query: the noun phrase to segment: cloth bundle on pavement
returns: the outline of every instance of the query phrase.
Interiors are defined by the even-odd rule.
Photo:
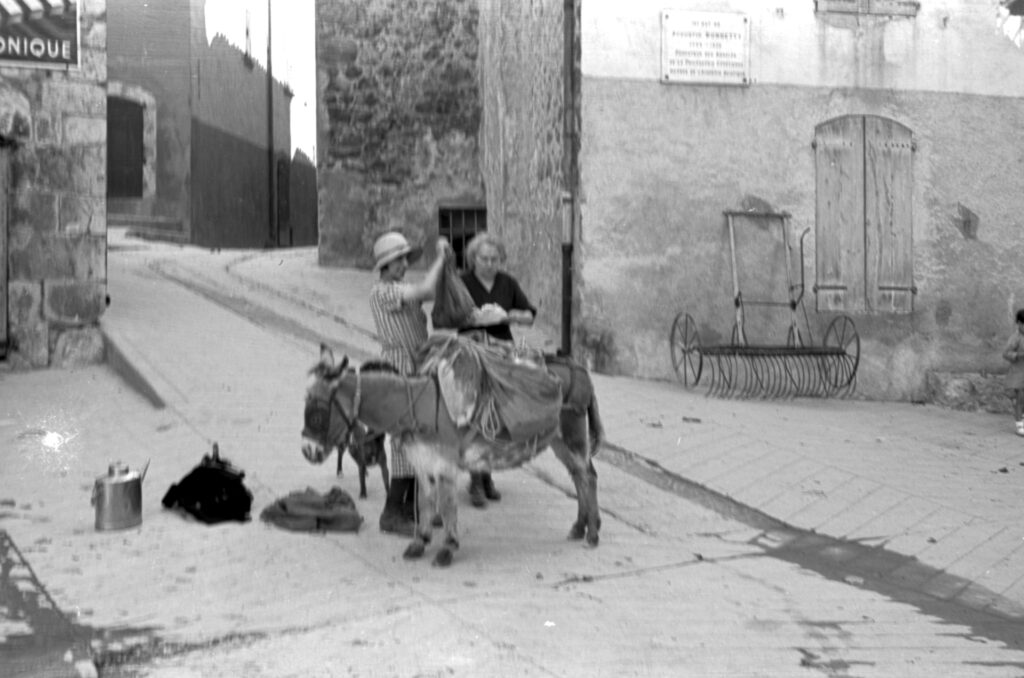
[[[489,440],[523,442],[550,434],[559,427],[562,398],[560,381],[545,369],[530,362],[517,361],[513,354],[499,346],[485,345],[457,335],[433,335],[423,347],[419,373],[436,375],[443,399],[454,422],[474,427]]]
[[[165,508],[178,510],[188,514],[205,523],[212,524],[228,521],[249,521],[253,494],[243,485],[244,472],[231,464],[228,460],[220,457],[218,445],[214,442],[212,454],[204,455],[200,463],[177,483],[172,484],[163,498],[162,503]]]
[[[447,257],[444,264],[435,289],[435,299],[431,314],[431,318],[434,329],[457,329],[468,324],[475,307],[473,299],[455,268],[453,257]]]
[[[267,506],[260,514],[260,519],[282,528],[295,531],[322,531],[357,532],[363,519],[356,509],[354,500],[340,487],[334,486],[325,496],[312,488],[293,492]]]

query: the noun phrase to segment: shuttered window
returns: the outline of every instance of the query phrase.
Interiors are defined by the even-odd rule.
[[[818,125],[815,135],[816,182],[816,294],[818,311],[847,311],[871,313],[908,313],[912,311],[914,295],[912,237],[912,164],[913,144],[910,130],[898,122],[875,116],[844,116]]]
[[[816,12],[874,15],[903,16],[917,16],[921,4],[916,0],[816,0]]]

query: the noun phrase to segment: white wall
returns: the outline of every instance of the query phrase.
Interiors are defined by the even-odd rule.
[[[598,0],[582,4],[582,68],[584,76],[659,81],[661,74],[661,11],[669,10],[745,13],[751,20],[750,43],[750,71],[753,83],[945,92],[1001,96],[1024,96],[1024,52],[1012,38],[1020,26],[1020,19],[1007,17],[998,0],[924,0],[916,17],[861,17],[833,14],[815,14],[813,0],[628,0]]]

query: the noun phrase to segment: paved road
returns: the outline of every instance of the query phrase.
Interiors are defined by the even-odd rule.
[[[10,567],[0,585],[1,604],[44,590],[66,625],[56,666],[71,667],[89,646],[104,675],[173,676],[481,676],[1024,676],[1024,646],[1014,600],[966,575],[985,561],[1013,570],[1017,549],[995,548],[1012,524],[1016,450],[1002,444],[1002,418],[855,402],[753,403],[709,400],[671,385],[599,376],[598,387],[610,441],[598,461],[604,522],[601,547],[591,550],[563,539],[574,514],[568,478],[551,455],[497,477],[506,499],[498,506],[475,512],[461,496],[462,551],[449,571],[401,560],[404,542],[376,531],[384,491],[375,482],[359,507],[367,522],[358,535],[289,534],[257,522],[205,527],[159,509],[162,491],[190,469],[213,441],[246,470],[257,512],[275,498],[301,487],[356,489],[353,465],[337,480],[328,467],[308,466],[297,451],[305,371],[315,360],[318,340],[329,340],[358,358],[375,350],[359,299],[365,299],[366,274],[310,268],[310,252],[210,254],[187,248],[148,247],[110,251],[111,308],[105,321],[124,359],[144,377],[164,407],[156,409],[105,366],[63,372],[0,373],[0,527],[30,573]],[[95,533],[88,498],[93,480],[115,456],[138,468],[149,459],[142,527],[118,533]],[[26,611],[20,620],[5,616],[0,667],[23,670],[25,638],[39,638],[39,612]],[[922,503],[916,522],[896,509],[917,495]],[[949,568],[923,557],[946,540]],[[1002,525],[985,539],[970,526]],[[849,532],[800,529],[844,524]],[[44,435],[55,430],[67,439],[57,446]],[[914,479],[918,465],[933,471]],[[338,290],[318,298],[309,290]]]

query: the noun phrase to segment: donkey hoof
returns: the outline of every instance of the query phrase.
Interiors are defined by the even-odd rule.
[[[425,544],[421,541],[416,540],[409,544],[403,554],[403,558],[408,560],[421,558],[424,554],[425,550]]]
[[[433,527],[443,527],[443,517],[439,514],[435,514],[430,522]]]
[[[448,548],[444,546],[436,555],[432,564],[437,567],[447,567],[451,565],[453,560],[453,552]]]
[[[599,534],[591,532],[587,536],[586,542],[589,547],[597,547],[599,542]]]
[[[586,533],[586,529],[584,525],[578,524],[574,524],[571,528],[568,537],[569,540],[576,541],[583,539]]]

